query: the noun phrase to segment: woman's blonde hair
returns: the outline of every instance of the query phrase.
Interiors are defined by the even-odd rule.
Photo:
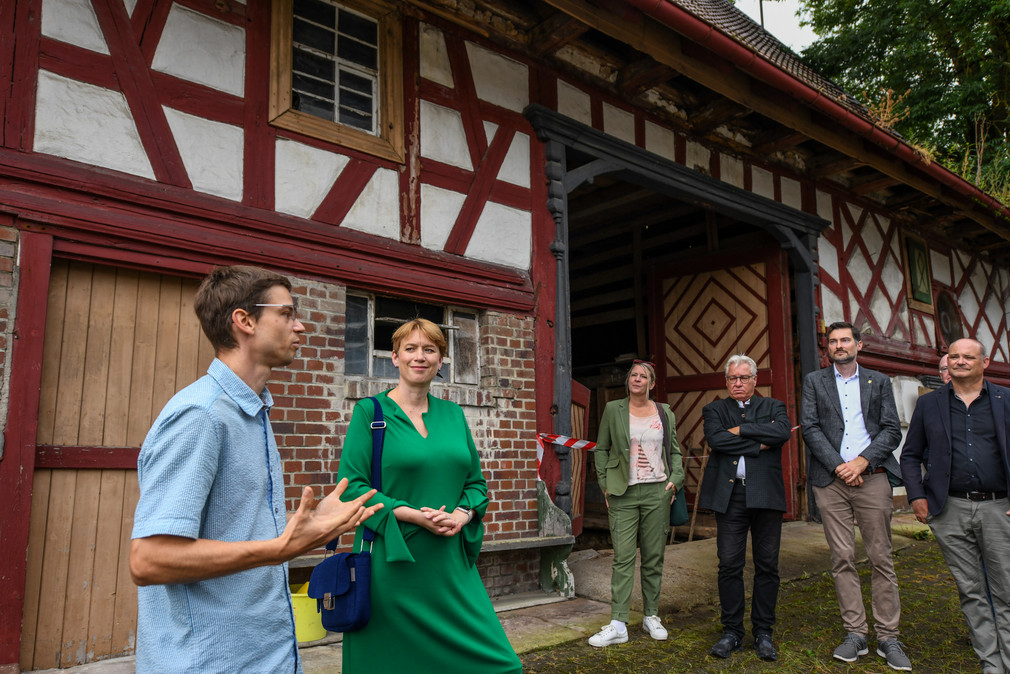
[[[392,344],[394,352],[398,351],[400,344],[416,330],[421,332],[426,338],[437,346],[440,353],[440,357],[444,358],[447,354],[447,341],[440,327],[429,320],[422,318],[416,318],[399,326],[392,336]]]
[[[649,391],[651,392],[653,386],[656,382],[656,374],[654,364],[648,361],[636,360],[629,369],[626,378],[625,383],[626,393],[630,394],[630,388],[629,386],[631,374],[636,366],[642,367],[648,375],[650,380],[650,384]]]

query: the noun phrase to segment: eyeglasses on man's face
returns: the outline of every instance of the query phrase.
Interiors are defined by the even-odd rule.
[[[727,376],[726,380],[731,383],[744,383],[756,377],[756,375],[734,375],[732,376]]]

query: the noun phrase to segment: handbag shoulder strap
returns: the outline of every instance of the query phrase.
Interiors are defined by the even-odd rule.
[[[386,425],[380,403],[375,396],[370,396],[374,409],[373,419],[370,426],[372,433],[371,486],[381,492],[381,459]],[[363,540],[368,541],[374,540],[374,530],[364,526]]]
[[[372,433],[372,453],[371,486],[381,491],[381,459],[385,430],[386,426],[380,404],[376,397],[372,396],[368,398],[373,402],[374,410],[373,420],[370,425]],[[362,537],[364,541],[370,542],[374,540],[375,535],[372,529],[364,526]],[[329,542],[326,546],[327,550],[334,551],[339,543],[339,536]]]

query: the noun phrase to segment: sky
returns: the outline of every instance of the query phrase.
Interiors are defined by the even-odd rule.
[[[795,16],[799,6],[799,0],[764,0],[764,28],[782,42],[798,53],[813,41],[816,37],[811,28],[799,26],[799,18]],[[735,0],[736,7],[748,15],[756,22],[760,24],[760,17],[759,0]]]

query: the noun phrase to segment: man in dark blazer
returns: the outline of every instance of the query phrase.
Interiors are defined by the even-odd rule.
[[[983,373],[990,360],[984,356],[983,345],[974,339],[960,339],[950,345],[947,362],[952,381],[921,397],[916,404],[901,455],[901,464],[907,495],[918,521],[929,523],[958,587],[961,607],[971,634],[973,647],[982,662],[983,673],[1010,673],[1010,453],[1007,448],[1010,431],[1010,390],[984,380]],[[986,584],[987,574],[993,601],[990,605]]]
[[[791,425],[784,403],[774,399],[754,396],[757,374],[756,362],[742,353],[731,357],[726,366],[726,378],[729,397],[711,402],[703,408],[705,438],[711,451],[702,483],[699,506],[715,511],[717,524],[718,582],[724,634],[711,650],[712,655],[725,658],[740,648],[744,634],[743,626],[745,595],[743,575],[748,529],[751,533],[754,574],[751,614],[754,648],[761,659],[773,661],[778,657],[772,637],[779,584],[778,565],[782,518],[786,503],[781,461],[782,446],[790,437]]]
[[[828,326],[828,353],[832,366],[807,374],[803,384],[801,418],[802,431],[807,451],[807,472],[829,546],[836,591],[847,636],[832,654],[837,659],[851,663],[867,653],[867,620],[855,558],[855,526],[857,521],[872,569],[872,606],[879,653],[893,669],[907,671],[912,667],[897,638],[901,604],[893,565],[890,522],[893,506],[890,475],[899,480],[901,471],[893,454],[901,439],[901,432],[891,383],[887,375],[858,366],[857,356],[862,347],[860,333],[851,323],[839,322]]]

